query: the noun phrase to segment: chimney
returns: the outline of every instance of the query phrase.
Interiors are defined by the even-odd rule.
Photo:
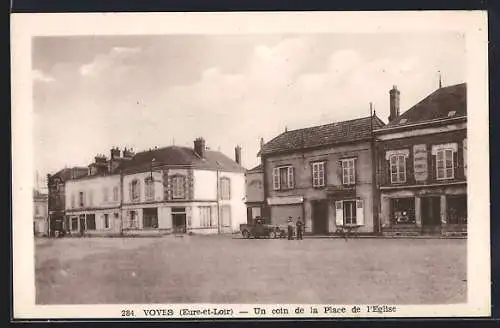
[[[241,165],[241,148],[238,144],[235,148],[235,162],[240,165]]]
[[[110,152],[110,156],[111,160],[115,159],[119,159],[121,155],[121,152],[119,148],[118,147],[114,147],[112,148],[111,148]]]
[[[135,155],[132,148],[130,149],[124,148],[123,153],[123,159],[130,159]]]
[[[395,85],[392,88],[389,93],[390,95],[390,116],[388,117],[388,121],[390,122],[397,118],[399,116],[400,112],[400,92]]]
[[[194,151],[198,156],[202,158],[204,157],[205,145],[205,140],[201,137],[194,139]]]
[[[260,149],[261,151],[264,145],[264,138],[261,137],[260,142]]]

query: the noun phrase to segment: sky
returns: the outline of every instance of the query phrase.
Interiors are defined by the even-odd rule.
[[[401,113],[438,88],[440,70],[444,86],[465,82],[465,36],[457,33],[398,33],[390,34],[350,34],[224,35],[100,36],[34,37],[32,43],[32,62],[35,170],[41,178],[65,167],[89,165],[96,154],[108,155],[112,146],[133,148],[136,152],[151,148],[175,145],[192,147],[195,137],[203,137],[210,149],[219,150],[233,159],[235,145],[242,146],[242,165],[249,169],[260,163],[257,154],[261,137],[268,141],[284,131],[368,116],[370,112],[369,103],[373,103],[377,116],[386,122],[389,114],[389,91],[395,84],[401,92]]]

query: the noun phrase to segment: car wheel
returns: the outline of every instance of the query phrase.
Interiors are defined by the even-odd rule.
[[[248,231],[246,230],[242,232],[242,234],[243,238],[248,239],[249,239],[250,236]]]
[[[272,230],[269,234],[269,238],[271,239],[275,239],[276,237],[276,233],[273,231]]]

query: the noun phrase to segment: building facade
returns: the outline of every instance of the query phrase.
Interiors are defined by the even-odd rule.
[[[244,169],[241,165],[241,148],[235,147],[235,162],[220,152],[206,149],[205,142],[201,137],[194,142],[194,148],[172,146],[138,153],[125,152],[122,158],[119,153],[114,157],[121,160],[114,170],[109,163],[110,172],[93,175],[68,183],[67,204],[73,204],[73,197],[81,208],[66,208],[76,232],[81,230],[84,223],[84,234],[121,234],[128,235],[178,233],[197,233],[201,234],[228,233],[239,231],[239,224],[246,222]],[[97,159],[91,166],[99,167]]]
[[[440,88],[401,115],[399,113],[399,102],[400,92],[395,86],[390,92],[390,105],[391,113],[387,125],[375,131],[377,150],[377,163],[380,206],[381,229],[384,234],[465,234],[467,230],[467,118],[466,83],[452,86]]]
[[[71,168],[66,168],[59,171],[54,174],[47,174],[48,200],[48,232],[50,236],[54,236],[56,231],[64,232],[68,230],[67,220],[65,220],[66,198],[65,186],[66,182],[75,179],[88,175],[88,168],[84,167],[75,167]]]
[[[246,171],[245,177],[246,187],[246,195],[247,217],[247,222],[250,223],[257,218],[263,218],[264,198],[264,172],[263,165],[259,163],[259,165],[251,169]]]
[[[377,219],[373,201],[374,181],[372,138],[372,129],[381,127],[385,124],[375,116],[291,131],[286,131],[264,145],[260,152],[264,173],[264,192],[266,204],[266,211],[270,216],[273,223],[285,226],[288,216],[296,220],[300,217],[305,221],[305,233],[323,235],[335,233],[341,227],[356,227],[360,233],[373,233],[377,223]]]
[[[33,219],[33,230],[35,236],[46,236],[49,234],[48,209],[48,195],[41,193],[37,190],[34,190],[33,195],[34,206]]]

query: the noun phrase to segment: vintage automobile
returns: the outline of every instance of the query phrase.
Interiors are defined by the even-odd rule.
[[[245,224],[240,224],[240,230],[242,237],[247,239],[252,238],[257,238],[255,239],[264,238],[274,239],[277,238],[282,238],[286,237],[286,231],[279,226],[270,224],[271,223],[266,223],[264,219],[257,218],[253,220],[253,222]]]

